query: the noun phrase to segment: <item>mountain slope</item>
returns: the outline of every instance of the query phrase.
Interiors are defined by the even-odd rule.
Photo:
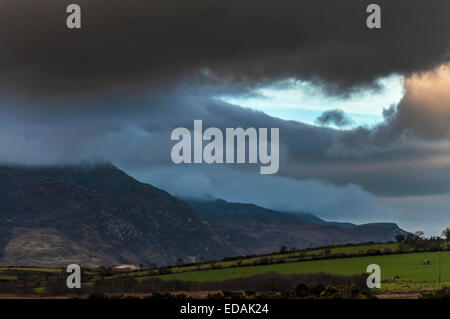
[[[287,213],[261,207],[254,204],[238,203],[233,203],[220,199],[184,199],[187,203],[198,211],[204,214],[221,216],[230,215],[255,214],[290,220],[296,220],[306,224],[336,225],[345,226],[357,226],[351,223],[335,222],[329,222],[307,213]]]
[[[173,264],[179,258],[190,260],[200,256],[207,260],[239,255],[270,252],[278,249],[282,245],[299,248],[347,242],[382,241],[391,240],[398,233],[402,232],[395,224],[345,225],[330,223],[308,214],[299,215],[279,212],[247,204],[233,204],[222,201],[211,203],[191,203],[196,209],[192,208],[188,203],[150,185],[139,182],[110,164],[28,167],[14,166],[0,167],[0,265],[62,266],[72,263],[89,266],[128,264],[159,265]]]
[[[175,262],[176,258],[191,255],[200,255],[208,259],[247,253],[247,251],[227,240],[226,236],[216,229],[201,215],[186,204],[163,191],[149,185],[138,182],[110,164],[96,165],[48,167],[0,167],[0,264],[36,262],[33,256],[14,262],[11,251],[11,240],[18,240],[14,229],[19,227],[28,231],[29,235],[34,233],[36,242],[42,237],[37,236],[44,228],[61,238],[65,238],[84,250],[86,256],[91,256],[92,263],[118,264],[128,263],[149,265],[155,263],[160,265]],[[61,256],[50,251],[48,255],[41,255],[38,261],[42,265],[54,265],[59,262]],[[80,257],[81,262],[89,261]],[[5,257],[5,248],[9,255]]]
[[[327,223],[311,214],[295,214],[284,213],[261,207],[254,204],[238,203],[233,203],[220,199],[205,200],[199,199],[186,199],[186,202],[192,207],[203,214],[221,216],[251,214],[256,214],[291,220],[299,220],[306,224]]]
[[[227,230],[240,245],[244,246],[257,253],[268,253],[276,250],[281,246],[301,248],[347,243],[358,243],[371,241],[376,242],[383,242],[393,240],[397,234],[409,234],[393,223],[382,223],[355,225],[350,223],[328,222],[309,214],[297,214],[281,212],[260,207],[252,204],[230,203],[220,199],[212,200],[186,200],[186,201],[218,226]]]

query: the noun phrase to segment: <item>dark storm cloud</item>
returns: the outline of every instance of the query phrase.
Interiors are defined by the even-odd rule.
[[[0,86],[4,92],[36,96],[48,96],[92,93],[101,90],[142,90],[185,82],[201,84],[210,83],[232,85],[239,89],[290,77],[315,81],[326,86],[328,90],[341,93],[352,88],[373,84],[376,78],[393,73],[408,74],[429,69],[449,59],[450,27],[450,2],[446,0],[425,1],[419,0],[377,1],[382,7],[382,30],[370,30],[365,26],[367,1],[356,0],[352,1],[318,0],[288,1],[249,0],[245,1],[197,0],[193,2],[169,0],[142,1],[138,0],[76,0],[82,9],[82,30],[68,30],[65,25],[66,7],[70,2],[47,0],[36,1],[22,0],[0,0]]]
[[[315,122],[318,124],[323,125],[334,125],[338,127],[344,127],[352,124],[353,122],[351,118],[345,114],[342,110],[336,109],[334,110],[329,110],[325,111],[317,118]]]

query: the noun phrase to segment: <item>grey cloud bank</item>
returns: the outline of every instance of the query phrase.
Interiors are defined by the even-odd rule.
[[[127,113],[119,107],[103,112],[105,100],[95,106],[98,112],[58,110],[50,108],[24,112],[22,108],[4,109],[0,112],[0,161],[4,163],[49,164],[90,160],[106,160],[112,162],[138,178],[161,187],[177,195],[201,196],[206,193],[229,200],[250,202],[280,210],[309,212],[328,219],[362,222],[384,220],[402,223],[407,221],[411,227],[422,228],[408,219],[409,201],[396,202],[379,200],[376,196],[387,196],[393,199],[403,196],[414,196],[418,198],[410,207],[412,214],[417,210],[417,203],[423,195],[448,193],[450,185],[446,177],[450,173],[449,160],[449,143],[445,138],[421,139],[414,135],[369,147],[373,141],[369,138],[379,129],[358,128],[350,131],[342,131],[273,118],[261,112],[232,105],[212,99],[207,95],[194,94],[187,89],[134,101],[137,106],[128,108]],[[177,127],[190,127],[195,118],[202,118],[205,127],[280,127],[280,173],[267,180],[259,177],[258,167],[246,164],[212,167],[206,165],[195,168],[188,164],[178,167],[171,162],[170,155],[171,149],[170,132]],[[352,149],[352,154],[348,149],[337,151],[349,133],[358,137],[358,142],[344,144]],[[437,217],[429,219],[430,223],[443,217],[443,209],[432,213]],[[450,199],[444,196],[439,199],[444,203]],[[427,229],[436,229],[441,226],[429,225]],[[390,125],[392,118],[380,126]],[[399,109],[390,116],[399,116]],[[360,129],[369,134],[361,136]]]
[[[436,229],[450,204],[450,143],[449,139],[450,121],[450,76],[447,65],[450,60],[450,2],[446,0],[425,1],[419,0],[377,1],[382,8],[383,29],[370,31],[365,25],[367,1],[306,0],[302,1],[247,1],[239,2],[198,0],[195,5],[186,2],[167,0],[144,1],[78,0],[83,10],[83,28],[69,33],[65,26],[65,4],[52,1],[0,0],[0,163],[53,164],[90,160],[111,161],[139,178],[158,185],[178,195],[185,193],[198,196],[214,188],[214,195],[228,200],[247,201],[278,209],[316,213],[324,218],[364,222],[381,220],[410,221],[411,228],[429,222],[429,229]],[[405,95],[399,104],[384,111],[385,120],[377,126],[340,130],[284,120],[214,99],[219,94],[254,94],[257,87],[286,79],[309,80],[314,87],[330,94],[348,95],[356,90],[375,89],[378,78],[393,74],[405,75]],[[194,119],[202,119],[205,126],[224,130],[228,127],[276,127],[280,129],[280,163],[278,176],[260,177],[254,165],[178,167],[172,165],[170,133],[175,127],[191,127]],[[320,123],[346,124],[345,116],[336,112],[326,114]],[[418,217],[427,208],[438,207],[431,218]]]
[[[194,119],[202,119],[205,127],[216,127],[224,131],[229,127],[276,127],[280,129],[280,175],[300,179],[319,179],[339,185],[353,183],[374,194],[385,196],[400,196],[445,193],[450,191],[450,184],[445,177],[450,168],[446,159],[450,154],[445,132],[450,126],[445,120],[448,110],[445,106],[450,100],[443,92],[436,101],[422,98],[428,93],[418,84],[407,85],[405,96],[393,114],[373,129],[362,127],[344,131],[313,126],[293,121],[287,121],[271,117],[261,112],[232,105],[212,99],[207,91],[193,91],[189,88],[166,92],[144,98],[130,100],[106,99],[94,102],[89,110],[74,106],[69,109],[57,110],[56,106],[21,108],[17,102],[16,108],[4,108],[1,115],[0,159],[4,162],[49,163],[90,159],[108,160],[130,166],[141,166],[171,163],[170,155],[173,144],[170,139],[170,132],[177,127],[191,127]],[[423,136],[423,132],[433,123],[443,132],[440,136]],[[256,166],[241,165],[232,167],[244,170],[253,170]],[[438,76],[429,87],[434,87],[442,81]],[[418,104],[433,111],[429,116]],[[415,89],[420,90],[420,94],[413,93]]]

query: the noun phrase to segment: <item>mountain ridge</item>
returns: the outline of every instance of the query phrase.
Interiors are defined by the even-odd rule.
[[[276,250],[282,245],[299,248],[352,241],[356,242],[392,239],[395,230],[385,225],[364,226],[365,232],[361,232],[359,226],[355,228],[336,225],[324,225],[298,220],[287,214],[277,215],[275,211],[269,211],[256,205],[244,206],[252,209],[245,214],[227,215],[205,214],[187,203],[154,186],[136,180],[110,163],[85,165],[31,166],[0,166],[0,265],[43,266],[63,266],[69,263],[77,263],[84,266],[131,264],[148,266],[174,264],[178,259],[191,260],[199,256],[206,260],[219,259],[230,256],[245,255]],[[267,212],[258,215],[257,211]]]
[[[194,255],[201,255],[208,259],[223,257],[223,254],[245,254],[247,251],[230,242],[201,215],[189,206],[164,191],[131,178],[122,171],[109,164],[97,164],[99,165],[81,166],[72,165],[53,167],[0,167],[0,174],[0,230],[3,235],[0,257],[11,238],[8,238],[14,227],[33,229],[49,228],[75,242],[92,256],[103,255],[110,256],[115,264],[128,263],[149,265],[172,263],[187,250]]]
[[[252,213],[260,214],[274,217],[299,220],[307,224],[336,225],[346,227],[353,227],[365,225],[373,225],[399,227],[398,224],[391,222],[381,222],[358,224],[348,222],[328,221],[309,213],[299,212],[289,212],[281,210],[277,210],[263,207],[255,204],[249,203],[229,202],[222,199],[212,198],[206,199],[200,198],[179,198],[185,201],[191,206],[200,212],[206,214],[222,216],[225,215],[236,215]]]
[[[229,234],[235,234],[237,241],[242,242],[246,238],[239,238],[239,234],[245,234],[254,240],[245,243],[258,253],[267,253],[275,251],[281,246],[300,248],[305,248],[338,244],[389,241],[394,240],[397,234],[405,235],[410,234],[403,230],[395,223],[370,223],[358,225],[349,223],[328,222],[309,214],[298,214],[282,212],[264,208],[253,204],[230,203],[220,199],[185,199],[190,205],[200,212],[211,218],[215,223],[228,230]]]

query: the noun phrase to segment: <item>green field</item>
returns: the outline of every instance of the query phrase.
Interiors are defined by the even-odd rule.
[[[382,280],[387,289],[395,289],[408,288],[404,286],[410,286],[414,288],[424,285],[434,287],[442,286],[444,282],[450,286],[450,252],[441,252],[441,284],[438,284],[438,253],[434,252],[415,253],[390,255],[333,259],[285,263],[260,266],[250,266],[221,269],[186,272],[177,273],[155,276],[164,280],[175,280],[205,282],[210,281],[220,281],[233,278],[245,277],[253,275],[274,272],[282,274],[305,274],[322,272],[331,274],[348,275],[361,274],[366,271],[366,267],[370,264],[377,264],[381,266]],[[432,263],[428,265],[422,265],[423,259],[429,259]],[[391,277],[395,275],[401,277],[394,282]],[[150,276],[137,278],[140,281],[150,278]]]
[[[251,265],[256,262],[259,262],[264,259],[274,262],[280,259],[283,259],[288,262],[297,261],[300,255],[303,254],[306,260],[313,255],[323,255],[326,249],[320,248],[318,249],[314,249],[302,251],[298,251],[291,253],[277,254],[277,253],[265,256],[250,257],[227,261],[207,262],[199,265],[181,266],[176,266],[171,268],[171,273],[189,272],[194,271],[211,269],[213,265],[224,268],[236,266],[239,262],[243,265]],[[398,249],[398,243],[382,243],[380,244],[369,244],[365,245],[336,247],[330,248],[330,255],[343,253],[348,254],[358,254],[367,252],[367,250],[379,250],[382,252],[386,249],[393,251]],[[146,270],[128,274],[127,276],[133,276],[140,277],[148,275],[156,275],[158,271]]]
[[[280,259],[284,259],[287,262],[293,262],[298,261],[300,254],[304,255],[304,259],[307,260],[313,255],[323,255],[326,249],[320,248],[318,249],[314,249],[281,254],[276,253],[269,255],[250,257],[244,257],[239,259],[227,261],[207,262],[202,264],[185,266],[177,266],[171,267],[171,273],[175,273],[196,272],[200,270],[209,270],[216,266],[224,268],[235,267],[239,263],[250,266],[255,262],[259,262],[264,259],[275,262]],[[335,247],[330,248],[330,255],[343,253],[348,254],[356,254],[365,253],[369,250],[379,250],[382,252],[386,249],[393,251],[398,249],[398,243],[382,243],[380,244],[368,244],[364,245]],[[116,274],[110,278],[125,277],[135,277],[140,281],[147,279],[150,277],[158,274],[158,270],[145,270],[124,274]],[[239,270],[234,268],[234,272]]]
[[[171,274],[158,274],[156,270],[148,270],[112,276],[112,278],[123,277],[133,277],[140,282],[152,278],[159,278],[166,281],[175,280],[201,282],[218,281],[274,272],[281,274],[299,274],[326,273],[340,275],[355,275],[365,273],[368,264],[377,264],[381,266],[382,280],[382,289],[391,290],[406,290],[428,288],[438,288],[444,285],[450,285],[450,251],[441,252],[441,283],[438,282],[438,252],[429,252],[394,254],[375,256],[366,256],[346,258],[337,258],[314,260],[307,260],[313,255],[322,255],[326,252],[323,248],[290,253],[251,257],[229,261],[220,261],[212,263],[205,263],[200,265],[171,267]],[[398,243],[386,243],[382,244],[371,244],[355,246],[332,247],[329,252],[332,255],[344,253],[348,255],[365,253],[369,250],[383,252],[387,250],[394,252],[399,248]],[[264,259],[274,262],[268,265],[251,265]],[[432,264],[426,265],[422,264],[424,259],[430,260]],[[394,275],[399,275],[400,279],[392,280]],[[284,259],[285,263],[276,263],[279,259]],[[304,261],[298,261],[300,255],[303,255]],[[218,269],[213,269],[213,265],[222,267]],[[237,263],[242,265],[236,268]]]
[[[396,253],[399,247],[397,243],[380,244],[340,247],[333,247],[327,251],[327,255],[333,257],[324,259],[325,249],[321,248],[287,253],[243,258],[236,260],[211,262],[195,265],[177,266],[164,269],[170,273],[161,273],[162,269],[148,269],[140,271],[128,272],[107,271],[95,268],[84,269],[83,287],[94,287],[97,280],[102,279],[127,279],[132,278],[139,282],[158,277],[164,281],[176,280],[194,282],[215,282],[273,272],[285,275],[324,273],[339,275],[356,275],[365,273],[369,264],[377,264],[381,267],[382,291],[435,289],[444,286],[450,286],[450,251],[442,251],[440,255],[441,282],[439,282],[438,252],[413,252],[409,250],[404,253]],[[48,279],[59,278],[64,285],[65,275],[65,270],[56,268],[9,267],[0,269],[0,287],[15,282],[20,289],[33,288],[33,292],[40,293],[45,292]],[[341,253],[360,256],[342,258]],[[425,259],[432,261],[427,265],[422,264]],[[391,253],[383,255],[379,254],[375,251]],[[266,264],[256,264],[264,260]],[[393,280],[394,275],[400,277]],[[368,252],[375,255],[367,256]]]

